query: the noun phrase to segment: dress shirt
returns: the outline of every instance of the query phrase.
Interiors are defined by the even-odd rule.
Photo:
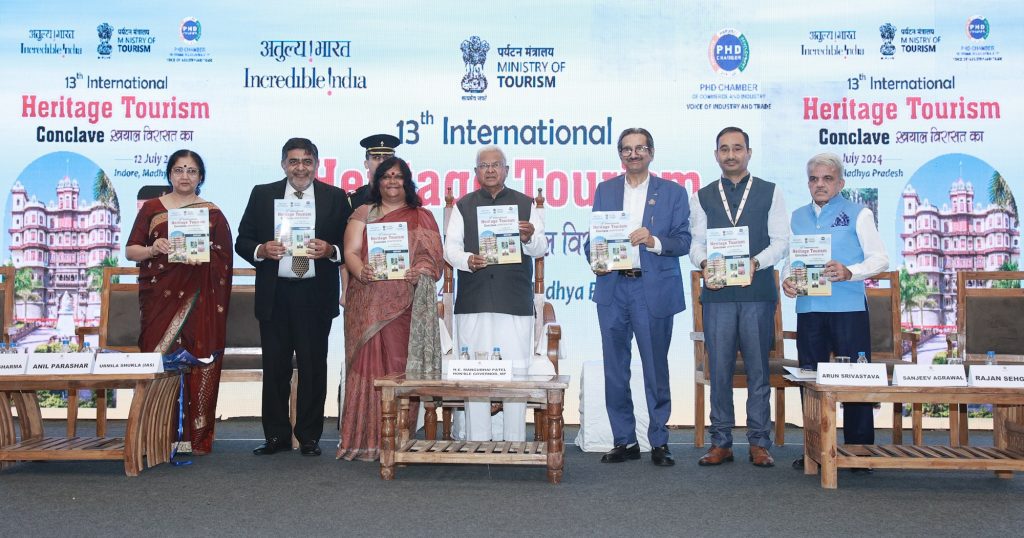
[[[883,271],[887,270],[889,266],[889,260],[885,246],[874,223],[874,216],[870,208],[864,207],[858,214],[855,227],[859,244],[864,254],[864,260],[858,263],[846,266],[852,273],[851,281],[860,281],[874,276]],[[779,277],[783,280],[789,275],[789,268],[788,252]],[[812,204],[815,216],[819,216],[822,208],[816,204]]]
[[[278,277],[293,279],[300,278],[305,279],[315,277],[315,265],[312,259],[310,260],[309,267],[305,274],[301,277],[295,274],[292,268],[292,257],[290,255],[282,257],[279,262]],[[304,190],[301,198],[296,195],[296,191],[289,182],[286,188],[284,199],[291,200],[309,200],[314,201],[313,208],[313,218],[315,223],[316,212],[315,207],[315,192],[312,183]],[[338,262],[341,258],[340,251],[336,245],[332,245],[333,253],[329,259],[334,262]],[[259,244],[257,246],[253,256],[256,261],[264,261],[258,255]]]
[[[650,179],[650,173],[642,182],[634,187],[630,185],[628,178],[624,178],[623,209],[629,215],[629,229],[632,231],[644,226],[643,218]],[[633,269],[641,269],[640,250],[639,245],[630,245],[630,253]],[[646,250],[656,255],[660,255],[662,246],[660,241],[657,237],[652,235],[654,246]]]
[[[470,272],[468,257],[476,253],[465,252],[464,244],[465,234],[464,218],[461,214],[459,207],[455,205],[450,216],[445,232],[444,247],[444,256],[447,262],[456,270]],[[547,252],[547,239],[544,232],[544,222],[534,205],[529,221],[534,227],[534,232],[529,241],[522,243],[524,254],[534,257],[544,257]]]
[[[764,249],[752,257],[762,269],[776,264],[788,255],[788,246],[790,233],[789,216],[786,212],[780,186],[776,184],[774,189],[767,222],[769,239],[769,245]],[[693,193],[690,202],[690,229],[692,236],[690,252],[690,259],[694,266],[699,269],[702,262],[706,261],[707,255],[706,233],[707,229],[707,216],[699,201],[697,193]],[[731,181],[726,178],[719,178],[722,182]]]

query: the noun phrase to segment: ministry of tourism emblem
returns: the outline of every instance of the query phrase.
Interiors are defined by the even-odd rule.
[[[734,75],[745,70],[748,64],[750,55],[750,44],[744,35],[735,29],[728,28],[721,30],[712,37],[708,51],[709,61],[713,70],[717,73],[725,75]]]
[[[966,32],[969,39],[973,41],[982,41],[988,39],[990,32],[990,24],[986,17],[978,16],[973,16],[968,19],[966,26]]]
[[[102,57],[109,57],[112,51],[112,45],[109,43],[113,35],[114,28],[106,22],[101,24],[97,28],[97,34],[100,40],[100,42],[97,48],[97,53]]]
[[[461,86],[464,91],[468,93],[482,93],[487,87],[487,80],[483,73],[483,68],[489,48],[489,43],[483,40],[478,36],[472,36],[461,43],[461,49],[466,71],[462,79]]]
[[[890,23],[886,23],[879,28],[879,30],[883,43],[880,48],[883,58],[892,58],[896,48],[893,43],[896,35],[896,28]]]
[[[183,20],[179,28],[179,35],[182,41],[187,42],[195,42],[200,39],[202,32],[201,25],[197,19],[193,17],[190,17]]]

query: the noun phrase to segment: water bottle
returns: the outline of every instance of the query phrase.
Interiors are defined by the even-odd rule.
[[[63,338],[61,341],[61,352],[64,353],[70,353],[71,351],[69,340],[68,338]]]
[[[3,342],[0,342],[0,354],[8,354],[8,351],[7,344]]]
[[[500,347],[493,347],[492,360],[502,360],[502,358],[500,352]]]
[[[87,340],[86,342],[84,342],[80,352],[85,353],[92,355],[94,354],[93,350],[90,344]]]
[[[468,350],[468,346],[462,346],[461,349],[459,357],[460,360],[470,360],[470,356]]]
[[[865,352],[861,351],[862,352],[858,352],[857,363],[860,364],[867,364],[868,362]]]
[[[996,365],[996,359],[995,352],[991,350],[989,350],[986,355],[985,364],[988,365]]]

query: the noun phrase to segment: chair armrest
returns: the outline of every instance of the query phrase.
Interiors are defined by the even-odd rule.
[[[705,341],[704,332],[699,332],[693,331],[695,332],[690,332],[690,337],[691,341],[698,342],[703,342]]]
[[[542,318],[544,325],[555,323],[557,322],[553,307],[549,302],[545,302],[543,307]]]
[[[798,332],[796,331],[785,331],[784,329],[783,334],[783,339],[796,340],[798,336]]]
[[[902,341],[909,341],[911,344],[911,359],[914,364],[917,364],[918,360],[918,347],[920,340],[920,333],[909,331],[901,331],[900,336]],[[950,350],[951,352],[951,347],[947,342],[947,346],[950,346]]]
[[[96,326],[90,326],[88,327],[84,326],[82,327],[76,327],[75,332],[77,343],[80,349],[84,344],[85,336],[90,335],[100,335],[100,327]]]
[[[544,332],[547,337],[547,345],[546,358],[553,364],[556,374],[559,370],[558,365],[561,354],[560,353],[561,328],[559,324],[555,323],[546,323]],[[545,310],[547,310],[548,305],[545,305]]]

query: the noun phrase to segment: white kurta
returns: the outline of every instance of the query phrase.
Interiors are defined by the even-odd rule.
[[[495,313],[478,313],[474,314],[455,314],[454,327],[456,345],[455,354],[464,346],[468,347],[471,358],[477,350],[489,352],[499,346],[503,360],[519,360],[528,361],[532,358],[534,323],[534,316],[517,316]],[[457,205],[453,209],[447,226],[444,247],[446,260],[456,270],[469,271],[468,258],[475,253],[465,252],[464,239],[465,229],[463,217]],[[466,412],[467,440],[478,441],[499,440],[492,436],[489,400],[472,398],[466,401]],[[518,398],[505,398],[504,402],[503,441],[524,441],[526,400]],[[547,245],[541,213],[534,208],[531,212],[530,222],[534,227],[534,233],[529,242],[523,243],[523,253],[535,257],[546,255]]]

